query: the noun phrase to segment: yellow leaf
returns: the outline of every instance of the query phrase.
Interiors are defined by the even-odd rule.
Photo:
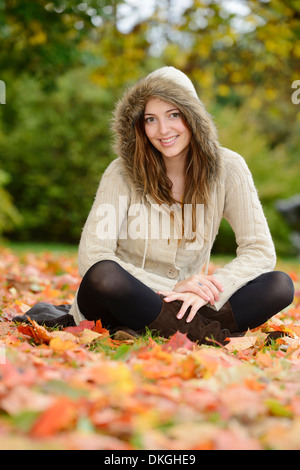
[[[232,352],[237,350],[240,351],[247,349],[254,346],[257,340],[257,337],[253,336],[243,336],[245,337],[230,338],[230,341],[225,347],[227,350]]]
[[[79,343],[82,344],[89,344],[95,339],[100,337],[102,335],[90,329],[84,329],[80,336],[79,337]]]
[[[75,342],[68,340],[63,340],[59,337],[54,337],[56,338],[51,339],[49,345],[51,349],[58,352],[63,351],[70,350],[74,349],[77,345]]]

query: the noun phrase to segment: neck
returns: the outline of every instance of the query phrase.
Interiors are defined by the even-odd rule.
[[[163,157],[167,175],[169,178],[176,177],[184,176],[185,174],[185,170],[186,158],[182,158],[182,156],[180,157],[167,158]]]
[[[166,169],[167,177],[171,180],[172,184],[172,195],[175,200],[179,202],[182,200],[184,194],[185,188],[185,159],[181,158],[179,159],[177,157],[164,159]]]

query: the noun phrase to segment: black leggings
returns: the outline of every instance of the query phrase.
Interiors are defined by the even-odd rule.
[[[162,305],[162,300],[159,295],[125,270],[116,262],[109,260],[103,260],[93,265],[87,272],[83,278],[79,289],[77,298],[79,309],[88,320],[96,320],[100,319],[104,327],[111,329],[121,325],[137,330],[141,329],[153,322],[160,312]],[[279,271],[274,271],[259,276],[238,290],[229,299],[235,319],[239,327],[239,331],[244,331],[261,325],[274,315],[292,303],[294,295],[294,288],[292,280],[286,273]]]

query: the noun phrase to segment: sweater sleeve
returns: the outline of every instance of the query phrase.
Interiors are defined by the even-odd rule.
[[[130,203],[130,188],[124,178],[121,165],[118,158],[111,163],[102,176],[96,195],[95,199],[83,230],[80,241],[78,256],[79,274],[83,277],[89,268],[97,262],[104,260],[112,260],[116,262],[131,274],[154,290],[158,290],[158,285],[161,290],[172,290],[175,283],[175,281],[147,271],[141,267],[125,261],[121,260],[117,253],[118,240],[122,223],[127,215],[128,207]],[[105,230],[105,236],[102,235]]]
[[[269,229],[253,180],[252,176],[244,159],[239,155],[233,152],[229,152],[226,157],[225,163],[226,167],[226,190],[224,213],[224,217],[230,224],[235,234],[237,246],[237,254],[236,258],[222,268],[216,270],[213,275],[223,284],[224,291],[220,296],[220,300],[214,305],[218,311],[224,303],[241,287],[258,276],[274,269],[276,262],[276,258],[275,249]]]

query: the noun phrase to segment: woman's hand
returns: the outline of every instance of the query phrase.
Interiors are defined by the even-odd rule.
[[[185,315],[189,307],[191,308],[186,320],[188,323],[192,321],[196,314],[199,309],[208,303],[207,301],[200,297],[196,294],[191,292],[186,292],[180,293],[173,291],[161,291],[157,293],[167,297],[162,300],[166,302],[171,302],[175,300],[183,301],[181,308],[177,314],[177,318],[180,319]]]
[[[208,302],[212,305],[219,300],[219,292],[223,292],[223,287],[217,279],[212,276],[208,276],[197,274],[176,283],[173,291],[181,293],[186,292],[190,292],[196,294]]]

